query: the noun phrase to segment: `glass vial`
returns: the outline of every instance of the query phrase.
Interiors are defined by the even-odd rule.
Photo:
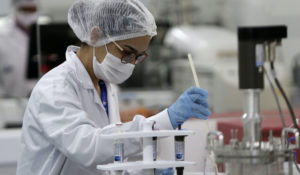
[[[114,162],[117,163],[122,163],[124,159],[124,143],[119,140],[117,140],[114,145]]]

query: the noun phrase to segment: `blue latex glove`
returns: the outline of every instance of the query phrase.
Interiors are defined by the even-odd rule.
[[[169,107],[168,112],[170,119],[171,122],[174,129],[177,128],[177,122],[179,121],[184,122],[190,118],[192,118],[207,119],[211,114],[210,110],[209,112],[209,107],[207,99],[208,97],[208,93],[206,90],[195,87],[191,87],[182,94],[177,100],[174,104]]]
[[[167,169],[156,169],[155,171],[155,175],[174,175],[174,171],[173,168],[169,168]]]

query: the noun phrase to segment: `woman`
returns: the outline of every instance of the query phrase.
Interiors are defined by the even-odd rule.
[[[77,36],[83,43],[81,47],[70,46],[67,50],[65,62],[42,77],[32,92],[24,117],[21,144],[21,156],[19,160],[17,174],[43,175],[47,174],[56,175],[94,175],[103,173],[96,170],[96,165],[113,162],[113,142],[101,139],[101,134],[117,132],[116,123],[120,122],[118,103],[115,84],[120,84],[130,77],[135,66],[147,58],[146,50],[152,37],[156,35],[156,25],[153,17],[143,4],[137,0],[78,0],[69,8],[68,21],[71,27]],[[147,119],[142,116],[136,116],[132,122],[125,123],[122,127],[123,131],[140,131],[144,120],[155,120],[157,129],[174,129],[178,120],[185,121],[191,117],[206,119],[210,114],[207,101],[207,91],[197,88],[191,88],[180,96],[178,100],[169,108]],[[129,139],[124,141],[126,158],[141,151],[141,139]]]

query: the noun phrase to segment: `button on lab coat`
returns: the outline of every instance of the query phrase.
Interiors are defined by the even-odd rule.
[[[18,162],[17,175],[97,175],[105,173],[96,170],[96,165],[109,163],[113,163],[113,141],[102,139],[100,134],[118,132],[118,130],[114,123],[120,122],[117,92],[115,86],[106,82],[108,94],[109,117],[106,113],[99,96],[94,87],[89,75],[81,62],[75,53],[79,49],[75,46],[71,46],[67,49],[66,56],[67,60],[62,64],[49,72],[40,80],[34,89],[31,96],[24,116],[21,141],[21,155]],[[133,121],[127,123],[122,126],[122,131],[137,131],[141,130],[143,121],[151,119],[156,121],[156,126],[160,129],[173,129],[166,109],[158,114],[147,119],[142,116],[136,116]],[[140,139],[128,139],[124,141],[125,149],[125,156],[130,156],[140,152],[142,147]]]

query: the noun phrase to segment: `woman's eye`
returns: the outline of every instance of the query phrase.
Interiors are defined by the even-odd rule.
[[[131,54],[130,58],[131,60],[135,58],[135,55]]]

